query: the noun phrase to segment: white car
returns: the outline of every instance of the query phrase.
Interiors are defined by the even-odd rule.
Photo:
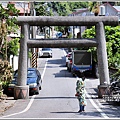
[[[52,58],[52,49],[50,48],[42,48],[41,53],[42,51],[42,56],[40,57],[48,57]]]

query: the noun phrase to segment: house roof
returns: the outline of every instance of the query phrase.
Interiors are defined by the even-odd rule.
[[[112,6],[118,11],[120,11],[120,6]]]
[[[118,12],[119,10],[120,12],[120,6],[114,6],[110,5],[107,1],[107,3],[105,3],[99,6],[104,6],[108,5]]]
[[[82,8],[80,9],[75,9],[76,11],[70,14],[79,14],[84,12],[89,11],[88,8]]]

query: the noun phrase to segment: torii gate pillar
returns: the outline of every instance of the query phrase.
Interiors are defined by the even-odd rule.
[[[26,23],[22,25],[21,28],[21,34],[24,35],[23,38],[20,39],[20,47],[19,62],[18,60],[19,64],[18,69],[18,73],[17,86],[14,87],[14,99],[28,99],[29,97],[29,87],[30,86],[26,85],[27,79],[27,61],[28,51],[27,42],[29,34],[29,25]]]
[[[99,73],[100,85],[98,85],[98,97],[102,98],[104,94],[106,88],[110,81],[109,80],[109,75],[108,62],[107,57],[106,42],[105,35],[104,26],[103,22],[98,22],[96,25],[96,38],[98,43],[97,50],[98,67]]]

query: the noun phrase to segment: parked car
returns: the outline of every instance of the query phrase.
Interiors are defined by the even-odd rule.
[[[62,38],[63,33],[62,32],[58,32],[56,35],[57,38]]]
[[[40,57],[48,57],[52,58],[52,49],[50,48],[42,48],[41,53],[42,51],[42,56]]]
[[[70,56],[71,58],[72,52],[69,52],[66,56],[66,67],[67,67],[69,60]]]
[[[34,68],[28,68],[27,73],[27,81],[26,85],[29,85],[29,93],[32,94],[39,94],[39,90],[41,90],[42,81],[40,71],[39,73],[38,69]],[[14,92],[14,86],[17,85],[18,70],[17,69],[14,73],[13,79],[9,85],[8,88],[8,94],[13,94]]]

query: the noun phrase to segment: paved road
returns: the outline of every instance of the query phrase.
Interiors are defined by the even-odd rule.
[[[11,108],[5,112],[3,116],[0,117],[3,118],[75,118],[94,118],[92,119],[99,118],[119,118],[120,112],[119,113],[120,109],[119,106],[114,106],[107,103],[101,99],[97,99],[97,85],[99,85],[99,79],[87,78],[86,79],[86,95],[87,105],[85,109],[87,111],[84,113],[79,113],[77,112],[79,107],[78,102],[75,96],[76,78],[71,75],[72,74],[68,72],[66,67],[65,66],[65,51],[62,49],[53,48],[53,58],[38,58],[38,68],[40,71],[42,75],[43,81],[42,86],[42,90],[41,90],[39,95],[30,96],[30,99],[26,100],[17,100],[12,108]]]

